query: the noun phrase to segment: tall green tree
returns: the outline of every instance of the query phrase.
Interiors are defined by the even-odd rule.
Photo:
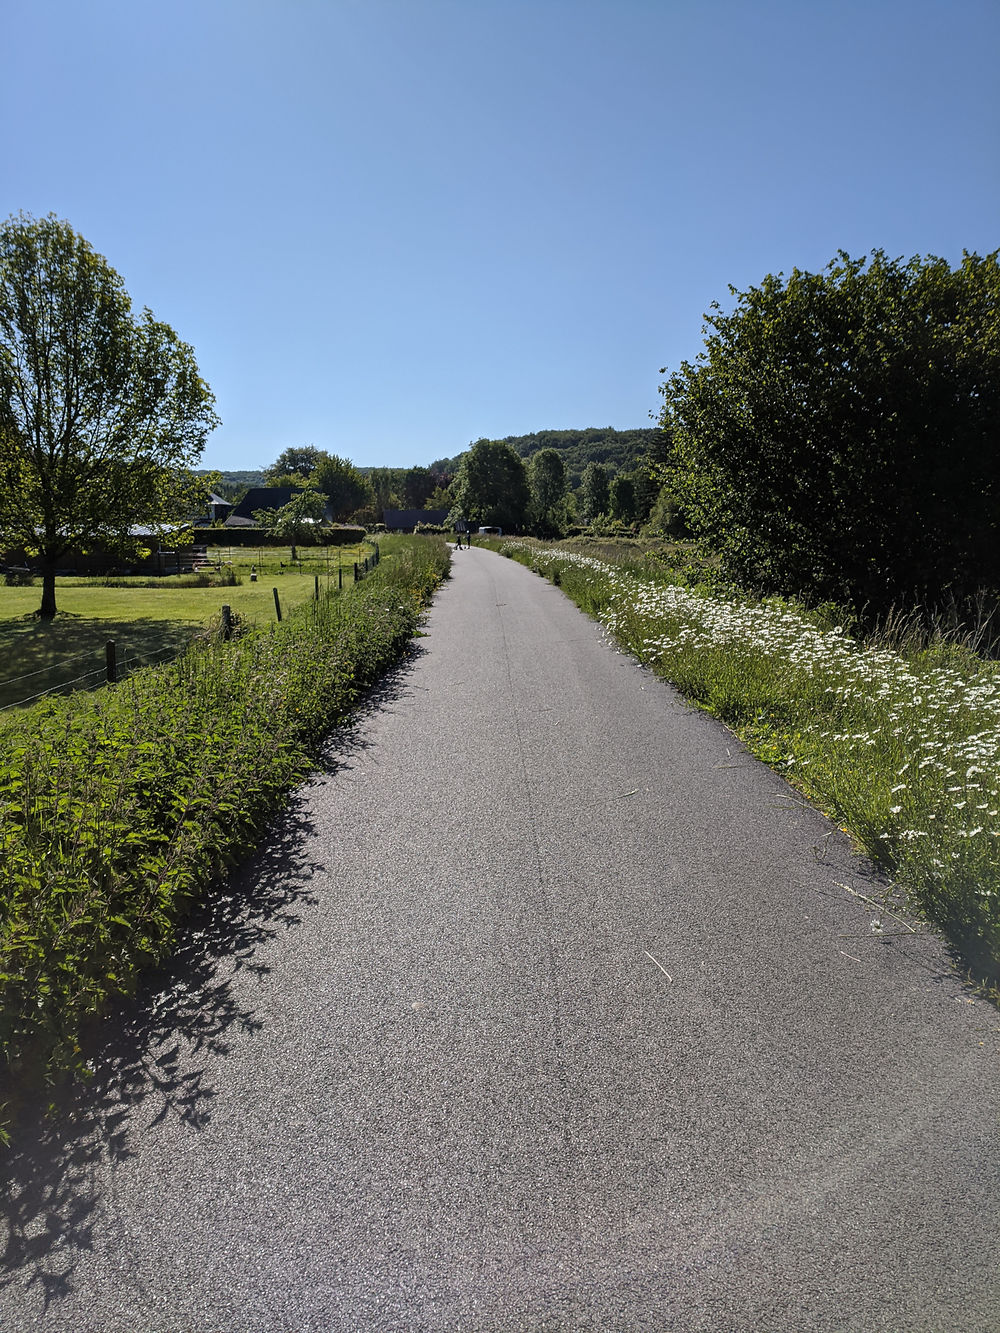
[[[380,519],[385,509],[401,509],[405,507],[403,503],[403,481],[405,470],[398,468],[372,468],[368,475],[368,480],[372,490],[372,503]]]
[[[480,439],[461,458],[454,486],[455,508],[471,526],[497,526],[507,531],[518,531],[524,526],[528,502],[528,488],[523,461],[515,451],[503,442]]]
[[[328,496],[333,519],[343,519],[372,504],[373,494],[370,482],[349,460],[335,455],[323,454],[317,464],[311,478],[317,489]]]
[[[591,462],[586,465],[582,476],[579,494],[580,505],[585,523],[590,523],[599,515],[608,513],[610,508],[610,480],[608,468],[604,465],[596,462]]]
[[[437,484],[426,498],[423,507],[430,510],[450,510],[454,503],[454,494],[450,487]]]
[[[747,585],[816,597],[834,597],[879,610],[900,599],[970,593],[982,586],[1000,587],[1000,271],[996,252],[983,258],[968,253],[954,270],[943,258],[892,260],[879,250],[855,260],[843,252],[822,272],[767,276],[760,285],[740,294],[730,314],[714,304],[706,320],[706,346],[694,364],[685,362],[663,383],[663,423],[671,433],[671,457],[662,472],[693,528],[720,553],[726,572]]]
[[[624,523],[631,523],[636,519],[637,506],[636,489],[632,475],[621,473],[612,478],[610,485],[609,510],[612,518]]]
[[[413,467],[406,470],[403,480],[403,488],[404,508],[420,509],[425,508],[428,495],[435,489],[435,480],[429,468],[423,467]]]
[[[268,529],[271,534],[292,545],[305,544],[314,540],[325,516],[328,497],[307,483],[299,486],[286,504],[277,508],[254,510],[254,517]]]
[[[276,485],[284,478],[297,476],[305,480],[311,478],[321,460],[328,456],[325,452],[312,445],[287,447],[263,473],[267,484]]]
[[[527,477],[530,499],[529,514],[532,531],[537,537],[550,538],[561,536],[566,528],[566,497],[568,482],[565,464],[562,455],[554,448],[544,448],[532,455],[527,465]]]
[[[646,432],[647,442],[645,451],[631,474],[635,490],[635,518],[641,523],[646,522],[658,500],[663,483],[663,475],[665,467],[672,454],[672,443],[668,432],[661,428]]]
[[[0,226],[0,540],[38,559],[43,579],[40,616],[56,616],[55,570],[68,551],[96,546],[126,555],[134,554],[139,541],[134,528],[163,529],[203,502],[203,489],[190,472],[215,424],[214,398],[198,371],[192,348],[146,309],[136,319],[121,277],[70,225],[52,215],[38,220],[22,213]]]

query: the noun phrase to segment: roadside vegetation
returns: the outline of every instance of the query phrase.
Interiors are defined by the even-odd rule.
[[[369,685],[398,657],[417,626],[422,607],[448,568],[448,546],[437,538],[386,538],[381,561],[367,577],[336,595],[301,604],[279,624],[237,623],[233,638],[206,637],[169,664],[138,671],[121,685],[49,700],[11,715],[0,760],[0,1083],[12,1090],[82,1065],[84,1029],[113,996],[129,992],[139,972],[169,955],[180,920],[260,838],[272,814],[315,761],[321,744]]]
[[[1000,254],[965,254],[958,267],[933,256],[903,261],[876,250],[859,260],[842,252],[820,273],[775,274],[706,314],[704,349],[663,381],[660,444],[647,453],[648,470],[662,485],[655,528],[693,539],[661,558],[630,548],[545,547],[516,541],[505,551],[555,580],[636,656],[731,726],[747,745],[835,818],[995,986],[1000,979],[1000,676],[995,658],[1000,587],[998,412],[1000,408]],[[583,475],[592,536],[609,536],[602,477]]]
[[[577,604],[600,620],[623,646],[697,704],[726,722],[756,756],[783,772],[792,785],[830,814],[930,919],[944,929],[978,973],[996,984],[1000,977],[1000,677],[996,662],[980,658],[969,643],[943,635],[915,636],[902,649],[889,646],[886,637],[857,641],[838,620],[835,607],[812,611],[784,599],[720,594],[628,549],[617,562],[575,550],[529,541],[495,543],[507,555],[557,583]],[[878,933],[894,925],[878,915],[871,926]]]

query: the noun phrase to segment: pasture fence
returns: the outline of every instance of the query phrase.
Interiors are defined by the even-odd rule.
[[[115,640],[106,640],[103,651],[95,647],[49,663],[42,667],[0,681],[0,698],[8,694],[12,687],[31,681],[40,685],[44,678],[60,677],[54,682],[36,690],[28,685],[29,693],[0,703],[0,714],[32,705],[51,695],[96,689],[121,682],[141,667],[160,665],[179,657],[188,649],[190,641],[151,653],[143,653],[128,645],[121,645]],[[380,552],[377,542],[372,554],[355,563],[353,569],[355,584],[380,563]],[[219,627],[223,638],[230,638],[232,631],[232,612],[230,606],[222,605]],[[62,674],[64,668],[75,669],[75,664],[88,661],[101,663],[67,677]],[[282,611],[278,587],[273,587],[273,594],[276,620],[282,622]],[[318,575],[314,577],[314,601],[320,601],[320,579]],[[338,567],[338,591],[343,589],[343,567]]]

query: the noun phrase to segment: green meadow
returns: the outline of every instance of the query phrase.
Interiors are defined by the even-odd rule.
[[[121,670],[159,663],[177,655],[197,636],[218,621],[224,603],[247,624],[264,625],[276,619],[274,592],[277,588],[282,614],[315,597],[317,576],[321,594],[338,588],[341,580],[353,582],[354,561],[363,561],[371,546],[339,548],[297,548],[295,562],[290,547],[213,550],[214,564],[199,575],[125,578],[61,578],[56,580],[58,615],[48,623],[37,618],[41,587],[0,587],[0,725],[13,707],[63,689],[92,687],[104,681],[107,641],[114,641]]]

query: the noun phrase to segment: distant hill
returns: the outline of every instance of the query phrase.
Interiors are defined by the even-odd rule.
[[[224,471],[219,474],[221,479],[216,491],[226,499],[233,500],[250,488],[264,484],[264,473],[260,470],[253,471],[238,471],[228,472]],[[206,469],[198,469],[194,475],[208,475],[210,470]]]
[[[664,437],[660,428],[639,428],[624,430],[591,427],[583,429],[547,430],[525,435],[504,437],[503,442],[509,445],[525,460],[543,448],[554,448],[562,455],[572,486],[577,486],[588,462],[603,463],[613,474],[633,470],[647,453],[653,453]],[[438,460],[430,466],[433,471],[454,471],[460,459],[461,455],[453,459]]]
[[[656,453],[663,440],[663,431],[656,427],[621,430],[610,427],[581,429],[545,430],[525,435],[504,437],[503,442],[509,445],[525,460],[543,448],[554,448],[562,455],[572,487],[578,487],[586,464],[593,462],[604,464],[612,474],[634,470],[645,455]],[[263,470],[221,472],[218,493],[233,501],[250,488],[266,484]],[[450,478],[457,471],[463,452],[453,457],[435,460],[427,466],[436,478]],[[365,476],[388,471],[399,474],[399,479],[413,469],[366,467],[357,468]],[[207,469],[199,471],[207,476]]]

